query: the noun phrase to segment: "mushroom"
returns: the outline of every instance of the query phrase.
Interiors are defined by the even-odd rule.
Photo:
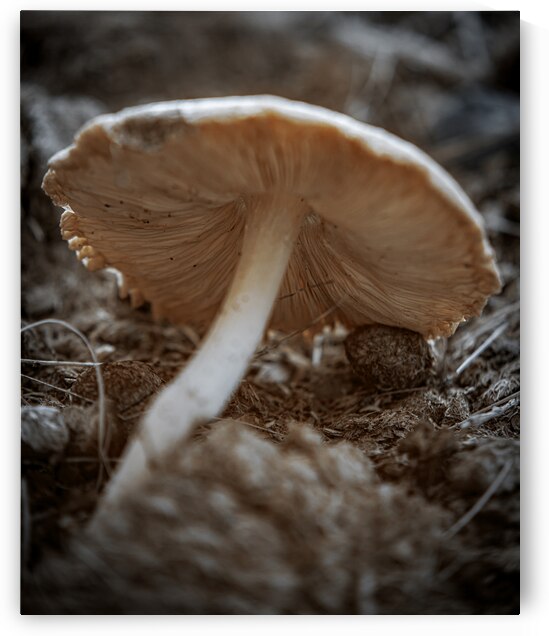
[[[244,96],[168,102],[130,108],[92,120],[78,134],[73,145],[52,157],[42,186],[56,204],[66,209],[61,217],[62,235],[90,271],[110,267],[120,273],[120,291],[136,305],[150,301],[154,315],[179,323],[212,324],[200,348],[184,370],[158,396],[142,421],[139,436],[127,447],[122,464],[108,486],[107,499],[113,501],[146,472],[147,462],[160,458],[187,436],[195,423],[217,417],[239,383],[268,323],[278,329],[298,329],[337,320],[348,326],[377,323],[410,329],[428,337],[449,336],[464,319],[481,313],[489,295],[499,290],[499,278],[478,212],[461,189],[442,168],[417,148],[382,130],[319,107],[270,96]]]

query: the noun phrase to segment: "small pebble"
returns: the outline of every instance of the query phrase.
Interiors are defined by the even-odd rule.
[[[33,406],[29,407],[23,407],[21,413],[21,437],[22,441],[38,453],[46,455],[60,453],[63,451],[69,440],[69,432],[64,420],[62,413],[57,409],[53,407],[41,406]]]

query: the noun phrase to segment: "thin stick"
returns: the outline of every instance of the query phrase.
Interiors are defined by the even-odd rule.
[[[72,361],[42,360],[28,359],[24,358],[26,359],[21,359],[21,363],[33,364],[37,364],[45,366],[74,366],[95,367],[102,366],[103,363],[99,362],[82,362]]]
[[[326,317],[339,307],[343,299],[342,297],[338,302],[333,305],[328,309],[318,316],[312,321],[302,328],[294,331],[284,337],[277,343],[273,345],[265,347],[258,351],[254,356],[254,360],[278,348],[282,344],[307,330]]]
[[[520,390],[518,390],[501,399],[473,413],[470,417],[487,412],[493,408],[501,405],[509,401],[514,398],[519,397],[520,393]]]
[[[63,459],[63,463],[96,463],[101,460],[95,457],[67,457]],[[108,457],[109,462],[119,462],[122,460],[119,458]]]
[[[368,395],[367,397],[381,397],[398,394],[405,394],[423,391],[429,388],[426,384],[422,386],[403,389],[397,389],[379,392],[377,393]]]
[[[217,421],[222,421],[233,422],[245,425],[262,431],[270,434],[274,434],[281,437],[280,433],[267,428],[238,419],[232,418],[217,417],[213,417],[212,420]]]
[[[463,420],[457,423],[450,426],[449,428],[464,428],[467,423],[474,420],[476,416],[486,413],[493,409],[502,405],[520,396],[520,389],[511,394],[473,413]],[[498,416],[501,413],[497,413]]]
[[[23,374],[19,374],[24,378],[56,390],[78,398],[93,404],[93,400],[90,399],[75,393],[67,389],[61,388],[49,383],[30,376]]]
[[[361,403],[366,400],[370,401],[375,400],[389,396],[401,394],[408,394],[420,392],[428,390],[427,384],[422,386],[403,389],[397,389],[373,393],[372,394],[368,388],[363,388],[359,389],[351,395],[342,396],[337,402],[339,404],[351,397],[354,404],[354,398],[358,397],[361,398]]]
[[[456,377],[458,376],[483,352],[501,335],[502,335],[509,325],[509,323],[505,322],[496,329],[474,352],[468,356],[464,362],[458,367],[455,373]]]
[[[41,326],[54,324],[64,327],[79,337],[88,349],[94,364],[98,391],[99,436],[98,453],[101,460],[100,471],[98,479],[101,480],[103,467],[109,476],[110,470],[107,463],[105,454],[108,441],[106,434],[106,406],[104,382],[98,359],[87,337],[78,329],[65,321],[57,319],[46,319],[32,323],[21,328],[21,333],[34,329]]]
[[[444,534],[444,538],[451,538],[463,529],[481,510],[495,493],[503,482],[512,466],[512,460],[508,460],[489,487],[481,497],[468,512],[464,515],[452,526]]]
[[[468,329],[464,329],[461,333],[457,333],[452,340],[454,347],[473,338],[473,343],[481,335],[491,328],[494,323],[499,323],[504,318],[520,310],[520,301],[516,301],[510,305],[506,305],[497,310],[480,323]]]
[[[44,399],[45,395],[43,392],[35,391],[27,391],[21,395],[23,398],[27,398]],[[54,402],[58,404],[62,404],[61,403],[55,396],[51,396],[49,395],[46,397],[50,397],[50,401]]]

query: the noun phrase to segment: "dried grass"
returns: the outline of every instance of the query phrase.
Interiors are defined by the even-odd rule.
[[[63,320],[52,318],[39,321],[26,325],[21,328],[21,333],[47,325],[58,325],[70,331],[80,338],[88,350],[92,358],[95,369],[95,375],[97,384],[98,396],[97,403],[99,423],[98,430],[99,439],[98,444],[98,455],[101,462],[101,467],[98,479],[98,484],[102,482],[102,472],[103,468],[110,477],[110,469],[106,460],[105,454],[109,444],[109,434],[106,417],[105,396],[105,389],[99,361],[98,361],[94,350],[88,338],[77,328]],[[65,364],[65,362],[51,361],[37,361],[40,363],[46,362],[54,365],[61,364]]]

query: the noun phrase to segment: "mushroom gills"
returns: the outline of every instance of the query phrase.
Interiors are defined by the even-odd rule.
[[[104,501],[105,505],[113,504],[127,491],[135,489],[136,481],[143,479],[149,466],[154,464],[189,435],[195,425],[219,415],[246,372],[249,361],[263,335],[304,218],[310,209],[307,203],[298,196],[278,193],[245,197],[244,202],[246,222],[240,258],[230,287],[220,311],[199,349],[180,375],[158,395],[143,420],[138,434],[126,451],[119,469],[109,483]]]

